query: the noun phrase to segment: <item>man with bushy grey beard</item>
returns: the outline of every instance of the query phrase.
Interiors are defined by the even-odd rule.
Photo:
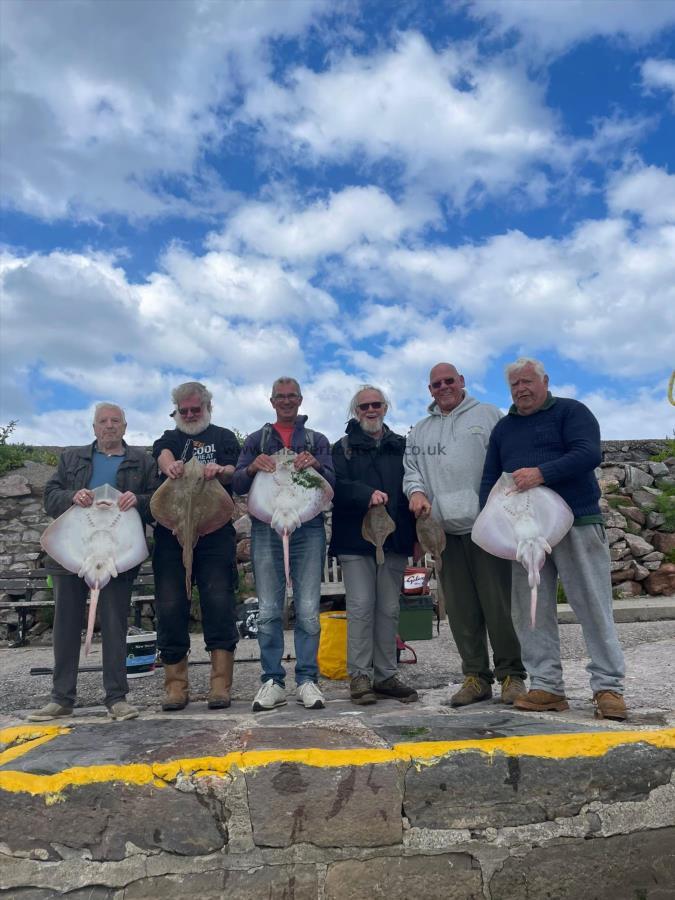
[[[211,656],[210,689],[207,700],[209,709],[229,707],[235,650],[238,638],[234,602],[235,532],[231,522],[215,531],[199,538],[194,550],[192,572],[198,588],[205,645]],[[153,445],[153,451],[163,480],[182,478],[185,464],[193,457],[204,466],[204,479],[217,478],[228,490],[239,451],[238,441],[233,431],[211,424],[212,396],[206,387],[198,382],[186,382],[173,390],[175,429],[166,431]],[[156,524],[153,557],[157,611],[158,646],[165,673],[165,693],[161,709],[171,711],[183,709],[189,701],[188,680],[189,623],[191,599],[186,594],[182,547],[168,528]]]

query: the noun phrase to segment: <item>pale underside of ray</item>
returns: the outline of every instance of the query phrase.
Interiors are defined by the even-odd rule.
[[[172,531],[183,549],[182,557],[186,576],[186,594],[189,601],[192,591],[192,573],[193,551],[200,537],[216,531],[231,520],[235,503],[217,479],[204,479],[204,466],[193,457],[184,466],[183,475],[179,478],[166,480],[151,497],[150,506],[152,514],[157,521]]]
[[[248,512],[256,518],[270,525],[282,537],[286,583],[290,589],[289,541],[290,535],[303,524],[329,508],[333,495],[333,488],[313,467],[298,472],[294,466],[295,452],[285,448],[272,455],[277,468],[271,473],[260,471],[256,473],[248,497]]]
[[[547,554],[567,533],[573,524],[574,516],[570,508],[556,492],[544,486],[539,486],[523,492],[516,491],[511,473],[503,473],[492,489],[487,502],[473,526],[472,539],[485,550],[495,556],[520,562],[528,573],[528,580],[531,590],[531,604],[530,608],[531,626],[536,626],[537,589],[540,581],[540,571],[544,566]]]
[[[439,522],[430,515],[420,516],[416,521],[416,529],[418,540],[424,552],[430,554],[433,558],[436,577],[436,584],[438,604],[438,614],[440,619],[445,618],[445,608],[441,577],[442,563],[442,553],[446,546],[446,534]]]
[[[111,579],[141,563],[148,555],[143,525],[138,512],[135,508],[122,512],[117,504],[122,494],[110,485],[106,484],[95,488],[92,506],[85,508],[74,505],[48,526],[41,538],[41,546],[52,558],[66,569],[84,579],[91,590],[85,648],[86,655],[90,651],[99,593]]]

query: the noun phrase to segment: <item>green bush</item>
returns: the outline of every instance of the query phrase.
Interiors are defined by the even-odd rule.
[[[6,426],[0,426],[0,475],[22,466],[28,461],[43,463],[50,465],[57,465],[57,458],[54,454],[44,450],[40,450],[24,444],[8,444],[7,440],[16,427],[17,421],[10,421]]]
[[[657,454],[650,457],[650,461],[661,462],[671,457],[675,457],[675,429],[673,433],[673,438],[664,438],[665,448]]]
[[[656,510],[664,516],[665,522],[661,529],[670,532],[675,531],[675,486],[662,483],[660,487],[662,493],[655,497],[656,503]]]

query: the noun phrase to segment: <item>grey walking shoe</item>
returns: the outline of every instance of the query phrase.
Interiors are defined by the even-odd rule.
[[[509,675],[505,677],[501,683],[501,702],[508,705],[512,705],[517,698],[524,697],[527,693],[527,689],[524,681],[521,677]]]
[[[50,702],[32,713],[27,717],[29,722],[41,722],[50,721],[55,719],[68,717],[73,714],[73,708],[69,707],[63,706],[55,702]]]
[[[371,705],[376,703],[377,699],[373,690],[370,680],[367,675],[361,674],[352,678],[350,684],[350,698],[352,702],[358,705]]]
[[[130,704],[125,700],[120,700],[111,705],[108,709],[109,717],[115,720],[128,720],[133,719],[139,716],[139,710]]]
[[[397,675],[393,675],[381,682],[374,682],[373,689],[377,696],[392,698],[404,703],[416,702],[418,699],[418,695],[417,691],[407,685],[399,679]]]

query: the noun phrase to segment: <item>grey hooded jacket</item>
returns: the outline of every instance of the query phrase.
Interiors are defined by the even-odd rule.
[[[496,406],[482,403],[465,393],[462,402],[448,414],[443,415],[435,402],[428,407],[430,415],[419,422],[407,436],[403,488],[408,499],[416,491],[423,492],[432,504],[432,516],[441,523],[445,531],[451,534],[469,534],[479,511],[479,492],[483,467],[490,433],[502,414]]]

